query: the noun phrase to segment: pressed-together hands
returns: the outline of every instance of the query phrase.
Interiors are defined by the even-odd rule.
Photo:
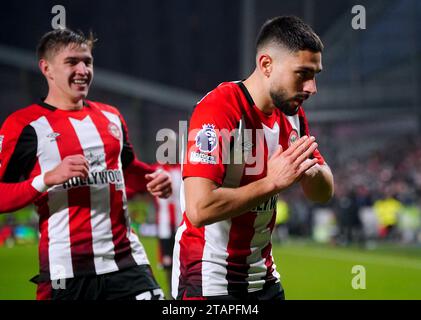
[[[318,159],[309,159],[318,146],[314,137],[303,136],[283,152],[281,145],[270,158],[268,162],[268,167],[266,180],[273,185],[275,191],[279,192],[287,188],[301,179],[303,175],[317,164]]]

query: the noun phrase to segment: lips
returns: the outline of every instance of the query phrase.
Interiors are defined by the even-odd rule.
[[[74,79],[71,81],[73,84],[80,85],[87,85],[88,83],[88,79],[86,78],[84,79]]]
[[[296,99],[297,101],[301,101],[302,102],[308,99],[310,97],[307,95],[303,96],[297,96]]]
[[[297,96],[292,100],[298,105],[302,105],[304,101],[308,99],[310,97],[308,96]]]

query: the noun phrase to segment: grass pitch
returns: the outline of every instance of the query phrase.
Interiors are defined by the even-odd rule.
[[[366,250],[355,248],[343,248],[323,246],[308,242],[300,242],[294,241],[282,245],[274,243],[273,252],[277,269],[281,276],[282,283],[288,300],[303,299],[360,299],[364,300],[377,299],[421,299],[421,248],[402,248],[395,246],[381,246],[373,250]],[[33,245],[21,245],[10,248],[0,247],[0,299],[35,299],[36,286],[29,282],[30,278],[38,272],[37,246]],[[150,238],[141,238],[147,253],[156,277],[165,292],[169,296],[168,286],[165,281],[164,272],[156,267],[157,240]],[[365,289],[353,289],[352,284],[353,278],[358,275],[352,273],[352,268],[357,265],[364,266],[366,275]]]

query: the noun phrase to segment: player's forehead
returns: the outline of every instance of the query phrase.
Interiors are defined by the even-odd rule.
[[[315,52],[308,50],[300,50],[291,54],[291,62],[290,60],[291,66],[295,69],[301,69],[314,72],[314,73],[318,73],[322,71],[322,56],[320,52]]]
[[[63,60],[70,57],[75,58],[91,58],[92,60],[92,54],[91,49],[87,44],[81,43],[83,44],[75,43],[70,43],[68,44],[63,44],[55,49],[53,53],[51,53],[55,56],[52,58]]]

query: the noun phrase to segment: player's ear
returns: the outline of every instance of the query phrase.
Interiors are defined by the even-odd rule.
[[[271,56],[270,55],[266,53],[263,53],[259,55],[257,61],[257,65],[261,72],[265,77],[269,77],[272,71],[273,65],[273,61]]]
[[[38,65],[43,75],[47,78],[51,78],[51,70],[49,62],[45,59],[40,59]]]

